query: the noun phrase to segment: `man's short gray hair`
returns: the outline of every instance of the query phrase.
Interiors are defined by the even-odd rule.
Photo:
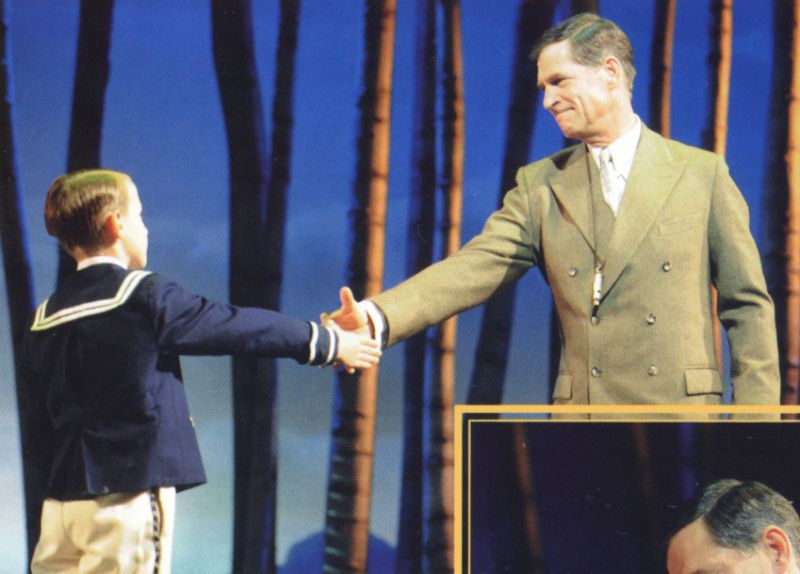
[[[577,63],[587,66],[600,66],[605,56],[612,55],[619,60],[623,68],[626,80],[626,86],[632,94],[635,73],[632,45],[627,35],[612,21],[591,13],[581,13],[571,17],[545,32],[532,50],[531,58],[536,61],[544,47],[567,40],[571,48],[573,58]]]
[[[760,543],[762,533],[768,526],[777,526],[786,533],[795,552],[795,560],[800,566],[800,517],[790,501],[762,483],[729,479],[725,479],[710,484],[691,500],[679,522],[672,531],[669,541],[684,527],[698,520],[702,520],[713,541],[720,546],[747,552],[754,550]]]

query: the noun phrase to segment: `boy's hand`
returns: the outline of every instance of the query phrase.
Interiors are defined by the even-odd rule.
[[[337,355],[337,363],[344,366],[348,373],[353,374],[356,369],[367,369],[376,365],[379,361],[381,354],[380,345],[368,335],[361,334],[342,330],[337,324],[333,323],[328,325],[337,332],[339,339]]]

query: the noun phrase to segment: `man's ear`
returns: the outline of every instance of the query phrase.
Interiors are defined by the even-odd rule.
[[[769,557],[772,568],[771,572],[775,574],[784,574],[790,571],[791,566],[794,559],[793,552],[790,541],[787,534],[780,528],[776,526],[769,526],[762,531],[761,542]]]
[[[624,71],[621,63],[614,55],[606,55],[603,62],[603,67],[608,76],[608,83],[610,88],[616,88],[623,85],[623,77]]]

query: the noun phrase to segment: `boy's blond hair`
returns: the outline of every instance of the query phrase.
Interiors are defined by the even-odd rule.
[[[61,244],[68,250],[79,248],[88,253],[94,252],[109,244],[104,225],[109,214],[118,209],[124,212],[127,208],[129,199],[128,188],[130,177],[124,173],[106,169],[91,169],[72,172],[61,176],[52,182],[46,197],[44,213],[47,232],[58,239]]]

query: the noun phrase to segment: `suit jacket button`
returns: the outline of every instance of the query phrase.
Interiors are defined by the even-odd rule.
[[[648,325],[653,325],[656,321],[656,316],[652,313],[647,316],[646,321]]]
[[[192,416],[189,416],[189,421],[192,427],[192,428],[196,428],[196,424]]]
[[[571,267],[568,271],[568,273],[570,277],[574,277],[576,276],[578,272],[577,268],[573,267]]]
[[[655,365],[651,365],[648,369],[648,375],[653,376],[657,375],[658,373],[658,369]]]
[[[669,261],[667,261],[662,264],[662,269],[664,272],[668,272],[672,269],[671,264]]]
[[[596,366],[593,366],[591,370],[591,375],[596,378],[601,376],[602,373],[601,369]]]

